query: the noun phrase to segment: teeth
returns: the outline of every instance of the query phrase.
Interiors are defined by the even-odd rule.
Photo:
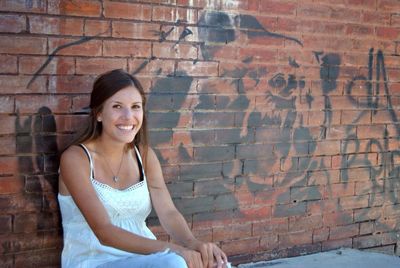
[[[127,125],[129,126],[118,126],[119,129],[126,130],[132,130],[133,128],[133,126],[131,125]]]

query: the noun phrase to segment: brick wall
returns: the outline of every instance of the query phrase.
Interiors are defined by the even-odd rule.
[[[150,0],[124,1],[0,0],[0,263],[2,267],[59,266],[62,241],[60,218],[56,197],[57,189],[58,150],[64,147],[84,121],[92,82],[98,74],[113,68],[122,68],[138,76],[148,92],[150,133],[152,144],[160,158],[171,195],[195,234],[204,240],[217,242],[236,263],[291,256],[328,250],[342,246],[373,250],[399,255],[400,189],[399,171],[400,155],[399,144],[400,68],[400,2],[395,0],[224,0]],[[169,239],[152,216],[148,223],[161,239]]]

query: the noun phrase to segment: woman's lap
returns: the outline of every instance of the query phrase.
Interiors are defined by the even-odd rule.
[[[103,264],[96,268],[131,268],[135,267],[140,268],[155,268],[159,267],[168,268],[187,268],[185,260],[180,256],[173,252],[169,251],[163,251],[165,252],[160,252],[148,255],[137,256],[130,258],[123,259]]]

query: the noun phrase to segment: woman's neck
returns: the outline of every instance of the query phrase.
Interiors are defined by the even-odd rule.
[[[120,157],[121,153],[123,153],[127,147],[129,145],[128,144],[106,141],[100,137],[93,141],[94,149],[97,152],[103,155],[106,155],[111,158],[115,156]]]

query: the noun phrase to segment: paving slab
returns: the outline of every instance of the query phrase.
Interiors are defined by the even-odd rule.
[[[238,265],[238,268],[339,268],[343,267],[350,268],[400,268],[400,257],[379,253],[363,251],[352,249],[342,248],[336,250],[301,256],[296,257],[279,259],[254,263],[242,264]]]

